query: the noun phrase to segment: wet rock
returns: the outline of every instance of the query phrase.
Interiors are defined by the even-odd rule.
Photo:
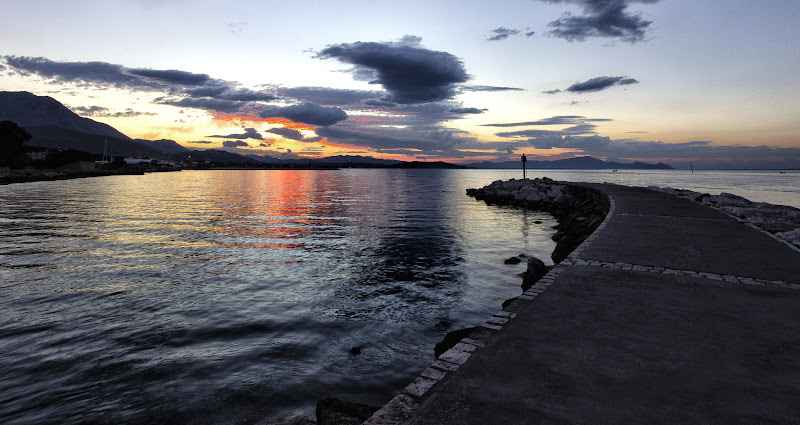
[[[519,264],[521,261],[522,260],[518,257],[511,257],[505,260],[504,259],[504,264]]]
[[[452,331],[447,333],[442,341],[436,344],[434,351],[435,357],[438,358],[442,354],[454,346],[462,339],[468,337],[471,333],[477,329],[476,327],[471,327]]]
[[[558,243],[551,257],[555,263],[559,263],[591,234],[602,222],[611,206],[607,196],[598,190],[589,187],[559,183],[547,178],[538,178],[531,180],[496,181],[480,189],[467,189],[467,194],[488,204],[511,205],[535,209],[551,213],[558,221],[557,232],[552,239]],[[518,197],[512,196],[509,188],[519,193]]]
[[[326,398],[317,402],[316,415],[318,425],[360,425],[380,408],[378,407],[357,403],[343,401],[336,398]]]
[[[362,348],[357,346],[355,346],[348,350],[349,354],[353,356],[357,356],[361,354],[362,352]]]
[[[540,260],[534,257],[530,257],[527,262],[527,270],[523,274],[523,281],[522,285],[523,292],[527,290],[549,271],[548,267]]]

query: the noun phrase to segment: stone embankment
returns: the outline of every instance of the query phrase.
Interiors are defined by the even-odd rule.
[[[554,228],[558,231],[551,237],[557,244],[551,256],[554,263],[559,263],[587,238],[602,222],[611,206],[608,197],[596,189],[556,181],[546,178],[496,181],[480,189],[467,189],[467,194],[490,204],[511,205],[544,211],[553,215],[560,223]]]
[[[655,190],[708,205],[720,210],[782,239],[791,245],[800,248],[800,209],[789,206],[777,205],[761,202],[753,202],[743,197],[724,192],[717,195],[713,195],[688,190],[651,186],[647,189]]]

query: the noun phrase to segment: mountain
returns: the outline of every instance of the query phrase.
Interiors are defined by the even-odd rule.
[[[156,140],[134,139],[134,141],[141,144],[149,147],[161,153],[168,153],[166,154],[179,153],[184,152],[190,150],[185,147],[172,140],[164,139]]]
[[[109,154],[142,157],[160,157],[159,152],[147,146],[128,139],[122,139],[103,135],[89,134],[52,125],[24,127],[33,137],[25,145],[32,146],[48,147],[66,149],[73,149],[94,154]]]
[[[316,160],[318,163],[329,164],[344,166],[356,164],[361,165],[373,165],[388,166],[401,163],[404,161],[380,159],[367,156],[349,155],[338,155],[329,157],[321,158]]]
[[[58,101],[48,96],[38,96],[28,92],[13,92],[1,91],[0,96],[0,120],[10,120],[27,129],[29,127],[54,126],[82,133],[116,138],[122,140],[130,140],[130,138],[109,125],[86,118],[80,116],[71,111]]]
[[[207,149],[205,150],[187,150],[170,154],[168,156],[169,159],[174,161],[199,162],[208,162],[220,164],[241,165],[263,165],[260,162],[242,155],[221,150],[213,149]]]
[[[588,156],[578,157],[551,161],[535,160],[527,160],[527,169],[592,169],[596,170],[603,169],[638,169],[667,170],[675,168],[663,163],[653,164],[641,162],[628,163],[610,162],[605,161]],[[489,169],[521,169],[522,165],[521,161],[493,162],[485,162],[469,164],[467,166],[472,168]]]

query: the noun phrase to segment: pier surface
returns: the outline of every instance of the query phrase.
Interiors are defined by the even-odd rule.
[[[800,423],[800,252],[713,208],[663,193],[623,186],[591,184],[612,198],[612,210],[599,230],[544,278],[503,311],[499,312],[468,338],[446,353],[400,394],[365,423],[370,424],[713,424]]]

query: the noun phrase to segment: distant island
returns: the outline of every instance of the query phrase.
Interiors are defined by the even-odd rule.
[[[71,161],[94,161],[102,159],[104,154],[114,156],[118,164],[131,164],[152,166],[156,165],[185,168],[219,168],[224,167],[269,169],[274,168],[307,169],[356,168],[449,169],[462,168],[497,169],[521,169],[521,161],[493,162],[483,162],[461,165],[443,162],[403,161],[374,158],[369,156],[343,155],[320,158],[286,159],[255,155],[243,155],[218,149],[191,150],[171,140],[155,140],[133,139],[109,125],[78,115],[53,98],[46,96],[38,96],[28,92],[12,92],[2,91],[0,95],[0,121],[11,121],[26,131],[30,137],[25,140],[22,148],[27,155],[18,156],[14,163],[0,163],[0,167],[20,168],[30,166],[37,168],[55,168],[64,166],[62,158],[67,158]],[[531,160],[527,162],[528,169],[618,169],[669,170],[674,168],[664,163],[652,164],[640,162],[629,163],[609,162],[585,156],[574,158],[549,161]],[[6,140],[0,140],[0,144],[11,143]]]
[[[674,168],[667,164],[661,163],[654,164],[642,162],[625,163],[615,162],[608,162],[588,156],[579,157],[557,160],[546,161],[540,160],[527,160],[527,167],[530,169],[578,169],[589,170],[612,169],[621,169],[630,170],[634,169],[643,170],[672,170]],[[505,162],[484,162],[468,164],[469,168],[490,169],[517,169],[521,168],[521,161],[509,161]]]

